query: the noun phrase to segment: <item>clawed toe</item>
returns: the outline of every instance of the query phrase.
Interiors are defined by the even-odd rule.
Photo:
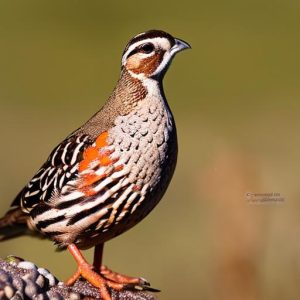
[[[140,277],[139,280],[140,280],[140,284],[138,285],[145,286],[150,286],[150,282],[148,281],[144,278]]]
[[[101,296],[103,300],[111,300],[110,289],[118,291],[129,289],[132,290],[139,290],[155,292],[159,292],[159,290],[152,288],[147,280],[143,278],[132,277],[117,273],[111,270],[105,266],[101,266],[99,272],[92,266],[86,261],[78,249],[74,244],[70,244],[68,248],[76,260],[78,266],[76,271],[72,277],[66,281],[66,285],[72,285],[81,277],[85,278],[86,280],[99,289]]]
[[[114,282],[126,285],[127,286],[136,286],[150,285],[150,283],[146,280],[144,278],[140,278],[134,277],[129,276],[118,273],[111,270],[107,267],[105,266],[101,266],[100,274],[107,279]]]
[[[161,292],[161,290],[154,288],[153,288],[149,285],[144,285],[142,286],[141,286],[143,291],[148,291],[156,293],[157,292]]]
[[[107,267],[105,266],[101,266],[101,269],[100,274],[105,278],[108,280],[108,286],[114,289],[119,290],[125,289],[138,290],[148,291],[155,292],[160,292],[160,290],[153,288],[150,286],[150,282],[143,278],[132,277],[118,273],[115,272],[111,270]]]

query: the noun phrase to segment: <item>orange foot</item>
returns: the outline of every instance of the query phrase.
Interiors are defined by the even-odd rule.
[[[99,274],[93,270],[93,266],[92,266],[86,261],[77,247],[73,243],[67,247],[75,259],[78,265],[76,272],[66,281],[66,285],[73,285],[80,276],[84,278],[94,286],[99,288],[100,294],[103,300],[112,300],[109,290],[109,288],[119,291],[128,288],[138,288],[142,290],[147,290],[155,292],[159,290],[151,288],[146,280],[142,278],[135,278],[119,274],[114,272],[110,270],[106,267],[102,266]]]
[[[138,286],[143,289],[147,289],[150,287],[150,283],[145,279],[144,278],[140,278],[132,277],[118,273],[115,272],[111,270],[107,267],[103,265],[101,267],[100,274],[107,279],[116,283],[123,284],[128,285],[126,286],[131,286],[133,287]]]

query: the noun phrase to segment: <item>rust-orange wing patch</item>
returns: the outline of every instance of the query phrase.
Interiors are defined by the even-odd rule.
[[[81,179],[80,183],[79,188],[86,196],[91,196],[97,193],[93,188],[94,183],[95,184],[109,175],[107,172],[100,174],[96,173],[100,167],[106,167],[113,166],[118,159],[113,159],[109,156],[114,152],[111,150],[105,149],[108,145],[107,138],[108,140],[108,132],[106,131],[99,135],[94,144],[86,149],[83,154],[83,160],[79,164],[79,173],[81,173]],[[123,166],[119,166],[115,168],[118,172]],[[113,171],[113,169],[109,171],[110,175]]]

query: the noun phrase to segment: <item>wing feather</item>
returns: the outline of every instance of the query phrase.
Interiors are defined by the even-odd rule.
[[[59,194],[62,188],[70,181],[76,178],[78,170],[78,164],[82,159],[84,150],[93,143],[88,135],[83,135],[79,136],[70,136],[55,148],[51,153],[44,165],[39,169],[35,175],[17,196],[11,206],[20,206],[24,212],[29,212],[37,205],[42,202],[49,202],[53,196]]]

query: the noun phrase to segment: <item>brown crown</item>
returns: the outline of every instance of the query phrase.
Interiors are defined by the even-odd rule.
[[[129,47],[135,43],[146,39],[153,38],[159,38],[159,37],[163,38],[167,38],[170,42],[170,43],[172,47],[175,43],[175,39],[173,36],[166,32],[159,30],[150,30],[143,33],[139,34],[130,40],[124,50],[123,55],[127,51]]]

